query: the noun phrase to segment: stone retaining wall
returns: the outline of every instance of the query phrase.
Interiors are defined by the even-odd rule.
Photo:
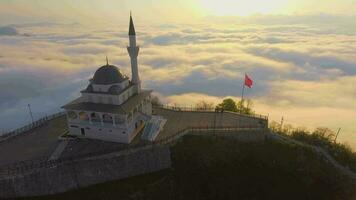
[[[171,164],[169,147],[165,146],[155,146],[148,148],[143,148],[128,154],[123,154],[82,159],[69,162],[64,162],[60,164],[49,167],[40,168],[35,170],[28,171],[21,174],[11,175],[0,179],[0,198],[24,197],[54,194],[63,192],[113,180],[117,180],[129,177],[153,172],[165,169],[170,168]]]
[[[268,129],[263,129],[257,128],[253,129],[239,128],[225,128],[223,129],[187,129],[152,145],[148,145],[106,154],[69,160],[60,160],[48,161],[44,163],[38,163],[38,165],[26,165],[18,169],[14,169],[9,171],[0,171],[0,198],[6,198],[36,196],[55,194],[85,187],[92,185],[149,173],[166,169],[171,167],[171,163],[170,146],[173,145],[186,135],[212,136],[233,138],[243,142],[264,142]]]

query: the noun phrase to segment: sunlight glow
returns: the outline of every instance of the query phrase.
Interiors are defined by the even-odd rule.
[[[200,0],[200,5],[206,13],[213,15],[221,16],[232,15],[245,16],[255,14],[273,14],[277,12],[281,12],[286,11],[287,7],[288,1],[282,0]]]

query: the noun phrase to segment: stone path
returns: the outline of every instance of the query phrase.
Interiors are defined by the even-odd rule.
[[[317,153],[322,156],[330,163],[336,168],[344,174],[350,177],[356,181],[356,173],[338,163],[327,151],[320,147],[312,145],[307,144],[293,139],[279,134],[273,133],[271,133],[270,136],[274,139],[278,140],[285,143],[293,144],[301,146],[303,146],[311,148]]]

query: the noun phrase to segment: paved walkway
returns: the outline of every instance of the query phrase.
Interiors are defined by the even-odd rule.
[[[240,115],[236,113],[226,112],[223,113],[219,112],[203,112],[181,111],[177,111],[159,108],[154,108],[154,112],[155,114],[163,116],[167,121],[161,132],[157,138],[158,140],[166,138],[171,136],[180,131],[190,127],[204,127],[208,128],[221,127],[261,127],[264,120],[259,119]]]
[[[48,160],[55,160],[59,158],[64,150],[68,144],[69,140],[61,140],[61,141],[57,146],[57,147]]]
[[[33,160],[47,160],[55,149],[59,143],[58,136],[64,133],[67,128],[65,121],[65,117],[63,116],[49,121],[48,123],[40,127],[34,129],[30,131],[8,139],[4,141],[0,142],[0,166],[15,163],[22,161]]]

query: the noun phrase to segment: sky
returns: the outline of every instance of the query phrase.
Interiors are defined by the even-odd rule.
[[[248,73],[254,81],[254,88],[246,90],[246,97],[253,100],[256,113],[268,115],[271,120],[280,121],[283,116],[285,124],[309,128],[326,127],[335,130],[342,127],[339,139],[356,149],[356,23],[356,0],[144,0],[10,0],[0,0],[0,132],[7,131],[30,122],[27,105],[30,104],[35,118],[60,111],[60,107],[80,94],[80,90],[85,88],[96,69],[105,64],[105,56],[109,56],[109,62],[119,67],[123,73],[130,75],[129,57],[126,51],[129,14],[131,9],[135,22],[138,42],[141,47],[139,58],[139,69],[144,88],[152,88],[165,104],[193,105],[202,99],[217,104],[225,97],[240,98],[244,74]]]

